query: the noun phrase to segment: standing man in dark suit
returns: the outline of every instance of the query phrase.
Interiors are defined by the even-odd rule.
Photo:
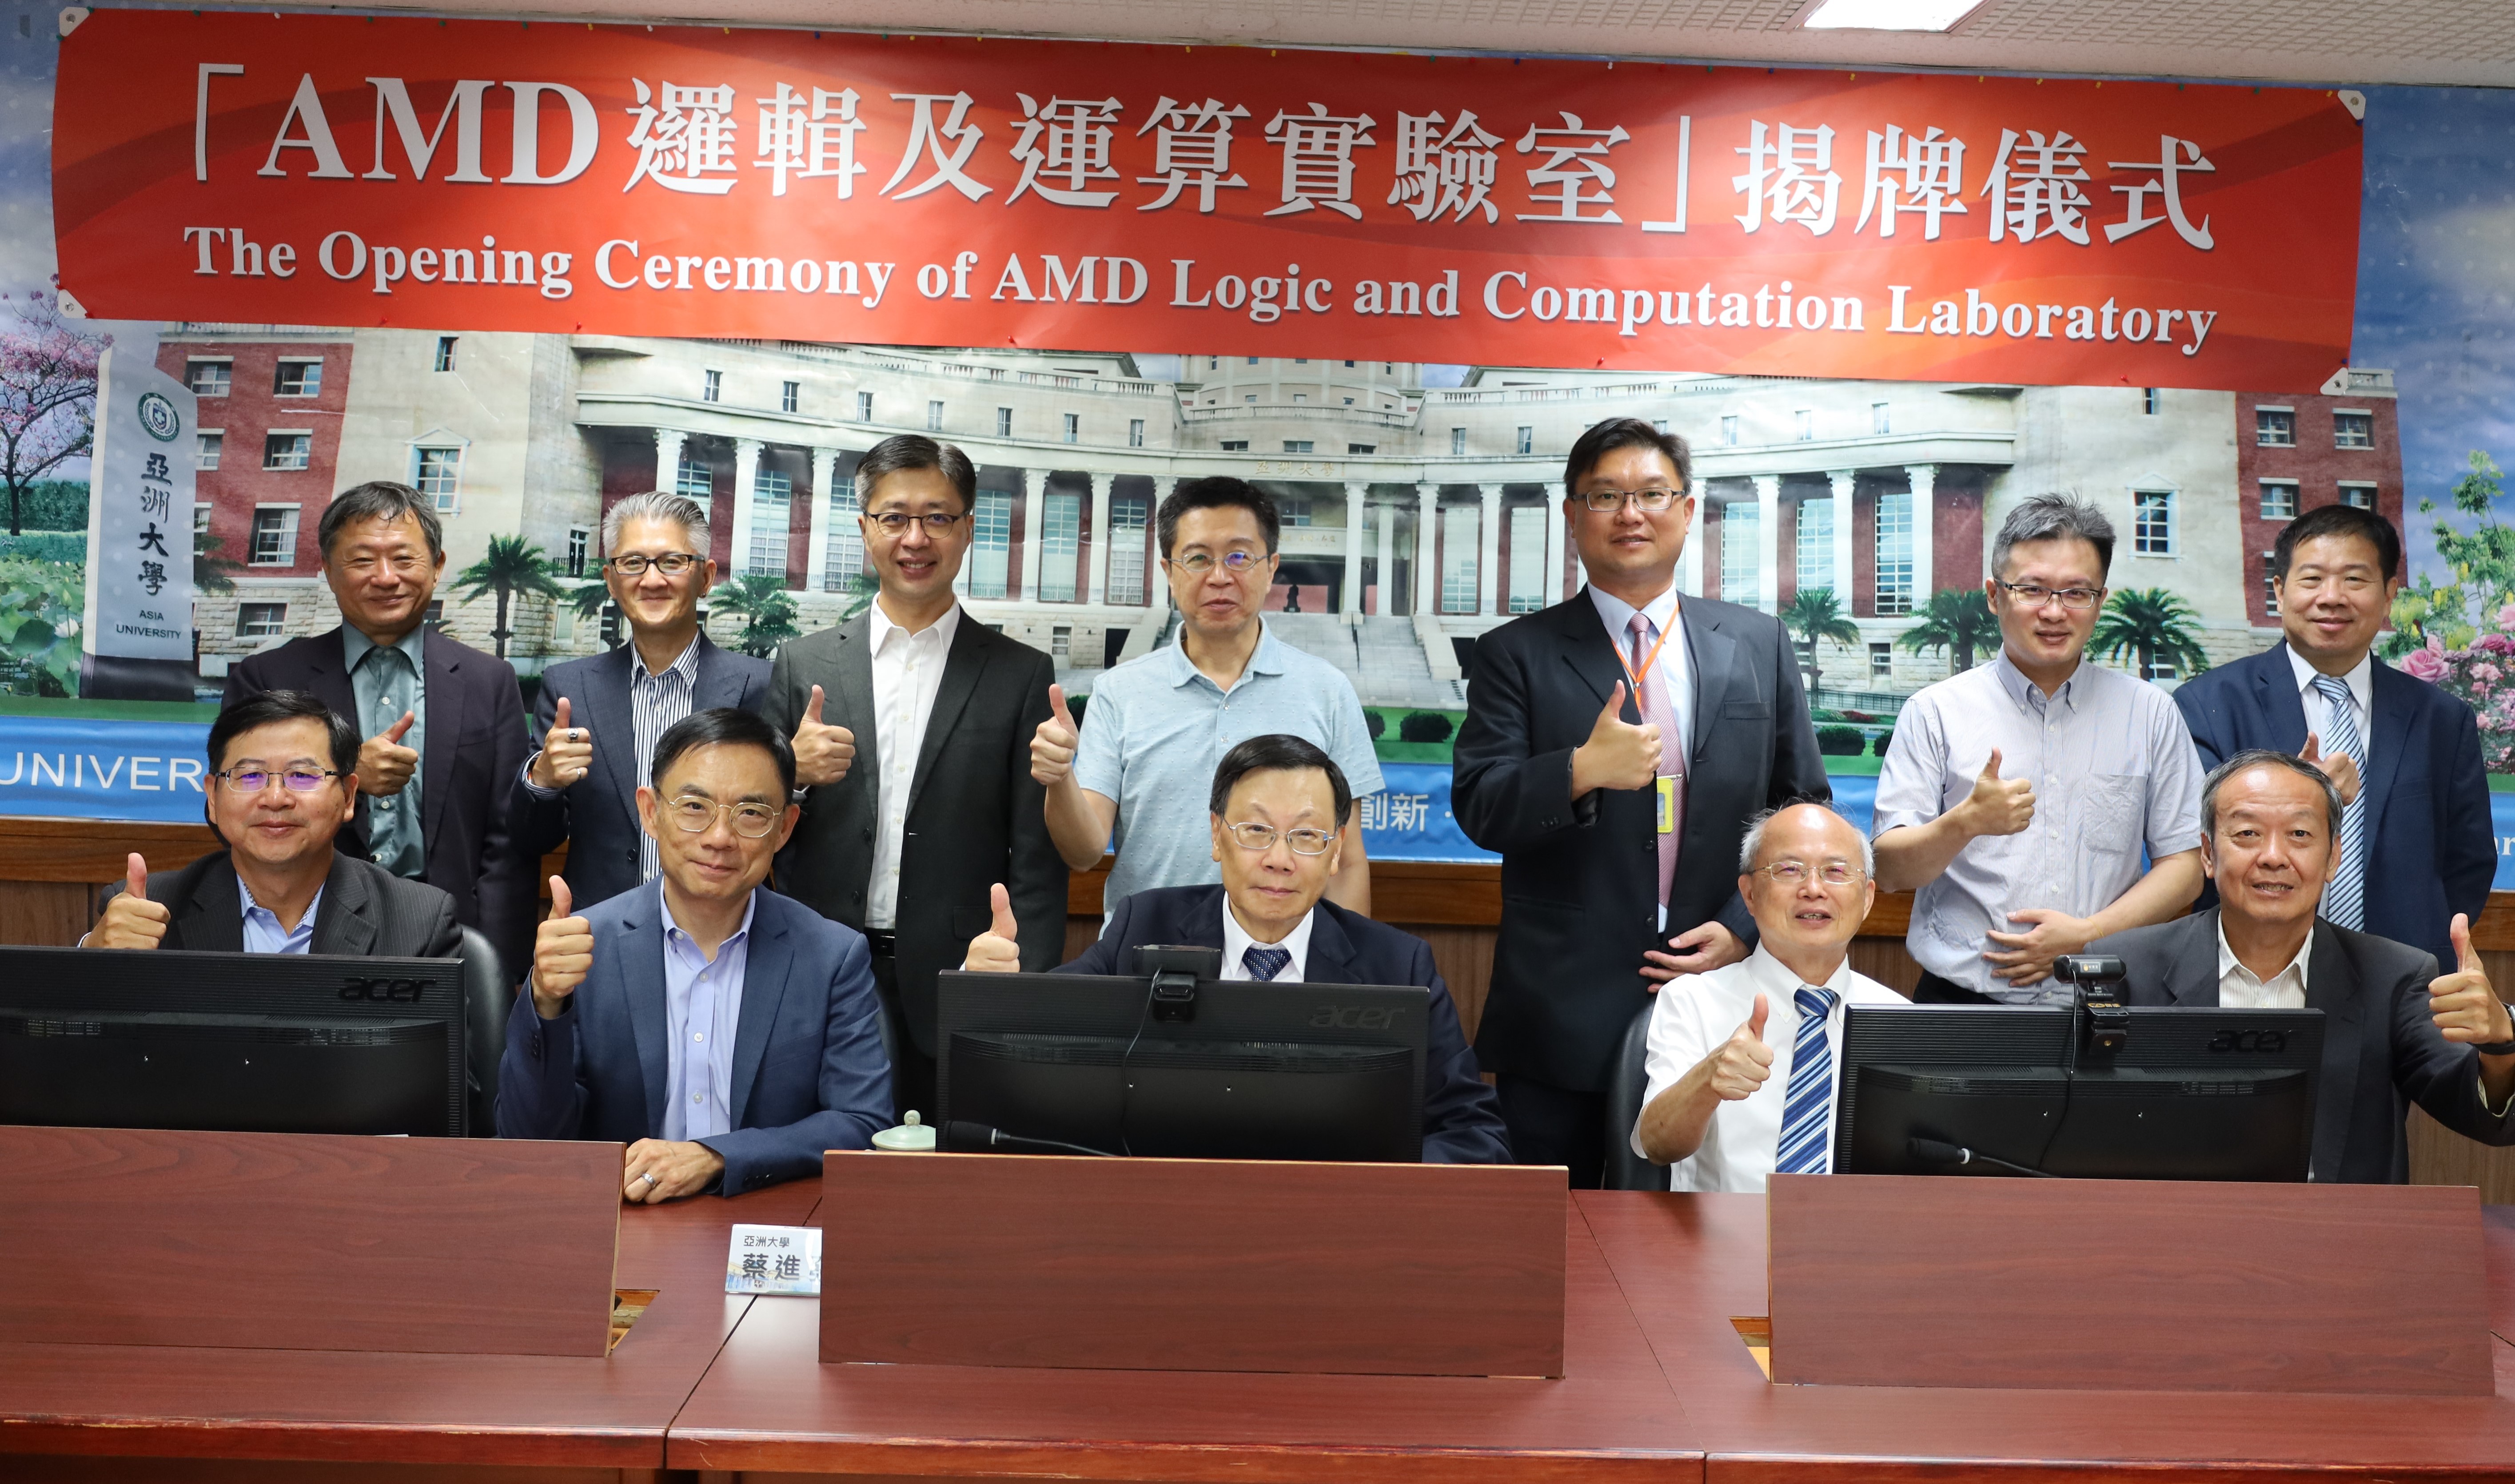
[[[434,886],[398,878],[360,857],[336,851],[333,842],[356,809],[358,737],[349,723],[312,695],[286,691],[258,694],[224,709],[209,732],[205,816],[224,846],[178,870],[150,873],[139,852],[128,855],[126,883],[110,898],[80,947],[395,957],[455,957],[461,948],[452,900]]]
[[[631,630],[631,641],[605,653],[557,664],[544,673],[532,730],[541,747],[523,766],[510,804],[510,829],[524,859],[535,862],[564,840],[570,847],[563,876],[575,901],[595,904],[654,879],[658,871],[655,842],[639,825],[635,796],[650,770],[656,743],[666,729],[693,712],[722,707],[757,710],[765,696],[768,662],[720,648],[702,633],[696,610],[716,579],[707,513],[696,501],[674,492],[630,495],[611,508],[602,521],[603,578]]]
[[[405,484],[374,480],[334,496],[318,525],[325,577],[345,621],[338,628],[248,657],[228,672],[227,704],[268,690],[309,691],[364,736],[355,770],[359,793],[357,815],[338,844],[403,879],[426,881],[452,896],[458,921],[480,929],[498,950],[510,978],[519,976],[532,937],[531,861],[512,845],[506,798],[528,748],[520,696],[512,666],[428,628],[425,619],[446,560],[438,519],[430,501]]]
[[[1030,738],[1051,713],[1051,659],[974,621],[959,607],[952,586],[970,544],[976,474],[960,448],[919,434],[888,437],[862,456],[854,474],[865,545],[881,586],[868,611],[845,624],[785,643],[776,654],[763,715],[792,737],[804,797],[801,821],[777,863],[781,890],[870,938],[874,976],[895,1030],[893,1090],[900,1111],[933,1108],[934,974],[959,963],[965,944],[989,927],[989,885],[1006,885],[1034,969],[1053,965],[1063,944],[1068,874],[1047,831],[1043,788],[1031,778]]]
[[[2488,1144],[2515,1145],[2515,1024],[2483,969],[2460,913],[2449,923],[2454,969],[2440,975],[2439,961],[2419,948],[2318,920],[2345,810],[2339,792],[2318,768],[2289,755],[2250,749],[2226,760],[2207,776],[2201,798],[2204,862],[2221,897],[2218,907],[2097,940],[2089,951],[2123,958],[2129,1003],[2246,1009],[2314,1009],[2324,1011],[2324,1044],[2311,1155],[2311,1178],[2322,1181],[2405,1183],[2409,1176],[2405,1119],[2412,1101],[2448,1128]]]
[[[1150,944],[1211,947],[1221,951],[1221,980],[1427,987],[1428,991],[1422,1160],[1434,1163],[1508,1164],[1511,1154],[1502,1118],[1464,1037],[1452,999],[1423,940],[1324,899],[1328,885],[1340,871],[1353,799],[1343,772],[1324,750],[1297,735],[1266,734],[1235,744],[1216,766],[1209,801],[1210,851],[1223,878],[1219,885],[1151,887],[1116,902],[1105,930],[1061,973],[1133,974],[1136,948]],[[993,898],[995,926],[971,942],[963,969],[1010,973],[1028,968],[1031,955],[1015,938],[1015,925],[999,886]]]
[[[1604,1090],[1625,1030],[1662,982],[1744,960],[1757,935],[1737,888],[1736,857],[1749,817],[1794,799],[1830,800],[1792,643],[1776,618],[1743,606],[1677,595],[1673,578],[1696,508],[1685,442],[1636,419],[1614,419],[1586,431],[1567,458],[1563,515],[1590,581],[1578,597],[1492,631],[1477,643],[1466,717],[1454,749],[1454,811],[1470,840],[1503,855],[1503,922],[1475,1051],[1496,1084],[1520,1162],[1567,1165],[1576,1188],[1599,1184],[1609,1131]]]
[[[2260,654],[2214,668],[2182,686],[2173,696],[2206,769],[2249,748],[2303,755],[2329,769],[2346,804],[2339,855],[2322,912],[2326,921],[2424,949],[2444,964],[2454,957],[2447,923],[2456,913],[2475,920],[2488,902],[2497,859],[2476,717],[2465,702],[2372,657],[2372,651],[2400,587],[2401,539],[2388,521],[2352,506],[2313,509],[2282,529],[2271,556],[2285,641]]]

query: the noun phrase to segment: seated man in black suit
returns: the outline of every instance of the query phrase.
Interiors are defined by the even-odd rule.
[[[1217,767],[1210,798],[1213,858],[1221,865],[1221,885],[1148,888],[1114,905],[1102,935],[1059,973],[1115,974],[1131,972],[1134,949],[1147,943],[1221,948],[1223,979],[1429,987],[1422,1159],[1440,1163],[1508,1163],[1511,1153],[1493,1091],[1482,1081],[1444,982],[1423,941],[1321,898],[1340,864],[1340,837],[1354,804],[1345,776],[1326,752],[1296,736],[1277,734],[1251,738],[1230,749]],[[970,943],[964,969],[1013,973],[1023,967],[1009,896],[999,885],[992,889],[993,928]]]
[[[227,705],[211,727],[207,747],[211,769],[204,804],[207,820],[226,845],[180,870],[149,873],[142,854],[129,854],[126,880],[80,947],[407,957],[455,957],[461,945],[451,897],[426,883],[404,880],[360,857],[335,851],[335,837],[356,811],[359,738],[350,724],[312,694],[268,690]]]
[[[2319,768],[2288,754],[2255,749],[2236,754],[2208,774],[2200,800],[2204,865],[2219,891],[2219,907],[2098,939],[2087,951],[2124,959],[2131,1004],[2323,1010],[2325,1038],[2311,1163],[2315,1181],[2403,1182],[2408,1178],[2405,1115],[2413,1100],[2444,1126],[2493,1145],[2515,1144],[2515,1026],[2471,949],[2466,918],[2454,915],[2449,929],[2459,963],[2450,974],[2424,950],[2317,920],[2344,806],[2338,791]]]

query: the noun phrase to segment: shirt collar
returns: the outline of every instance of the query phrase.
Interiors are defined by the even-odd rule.
[[[1261,614],[1259,621],[1260,631],[1258,642],[1244,668],[1243,679],[1252,674],[1280,675],[1284,669],[1282,647]],[[1185,652],[1186,623],[1182,621],[1171,649],[1174,686],[1186,685],[1199,679],[1207,679]]]
[[[241,907],[239,920],[251,920],[258,912],[276,928],[277,925],[275,913],[258,903],[243,876],[238,872],[237,879]],[[318,885],[316,892],[309,900],[299,924],[299,929],[309,928],[315,919],[324,886]]]
[[[1627,635],[1631,617],[1637,609],[1619,598],[1607,593],[1593,584],[1588,588],[1593,604],[1612,635],[1621,643]],[[1655,632],[1665,633],[1679,615],[1679,594],[1672,581],[1668,589],[1638,609],[1650,622]]]
[[[1750,977],[1756,987],[1766,992],[1772,1009],[1790,1005],[1795,1014],[1794,992],[1806,983],[1759,943],[1745,963]],[[1833,974],[1818,987],[1834,990],[1837,1008],[1847,1000],[1843,990],[1852,971],[1847,955]]]
[[[353,672],[369,652],[379,646],[366,635],[354,626],[345,623],[342,627],[346,667]],[[391,646],[399,650],[410,660],[414,675],[424,674],[424,639],[428,626],[424,621]]]
[[[630,645],[634,658],[633,662],[637,668],[635,678],[643,680],[660,680],[664,674],[677,675],[685,681],[694,681],[700,637],[694,635],[682,652],[660,673],[647,670],[642,655],[638,653],[634,644]]]
[[[2088,665],[2082,654],[2078,665],[2056,693],[2046,698],[2039,685],[2023,674],[2002,645],[1993,666],[1994,677],[2014,705],[2021,709],[2042,705],[2046,700],[2075,708],[2075,689],[2087,671]]]
[[[2310,929],[2295,955],[2288,965],[2268,979],[2252,979],[2258,986],[2266,987],[2289,972],[2294,972],[2300,993],[2307,988],[2308,965],[2315,935]],[[2217,947],[2217,977],[2222,982],[2232,970],[2242,969],[2252,980],[2251,972],[2236,956],[2226,939],[2222,915],[2215,925]]]
[[[696,951],[694,939],[677,924],[669,905],[669,899],[663,888],[663,879],[659,874],[656,886],[662,925],[667,942],[687,945],[692,952]],[[747,898],[743,918],[737,929],[720,944],[715,960],[721,961],[727,950],[747,941],[747,935],[754,920],[760,888],[756,886]]]
[[[2371,677],[2373,657],[2371,649],[2351,670],[2339,678],[2350,693],[2361,713],[2371,715]],[[2291,646],[2286,646],[2300,694],[2312,689],[2315,680],[2323,674]]]
[[[926,629],[912,633],[888,618],[878,599],[869,605],[869,653],[880,656],[895,635],[904,639],[914,640],[932,636],[947,648],[955,638],[962,611],[957,601],[940,617]]]
[[[1285,937],[1271,946],[1287,950],[1293,956],[1286,970],[1292,975],[1292,981],[1298,981],[1305,974],[1308,946],[1317,912],[1315,904]],[[1256,942],[1242,928],[1232,911],[1226,894],[1220,908],[1222,916],[1224,965],[1226,969],[1242,967],[1246,950]]]

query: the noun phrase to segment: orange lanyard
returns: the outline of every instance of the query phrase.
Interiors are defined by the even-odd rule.
[[[1647,709],[1644,700],[1645,683],[1643,677],[1653,672],[1658,657],[1672,630],[1672,625],[1664,628],[1640,666],[1636,668],[1629,661],[1626,647],[1621,642],[1615,645],[1619,660],[1633,686],[1632,697],[1637,711],[1647,716]]]

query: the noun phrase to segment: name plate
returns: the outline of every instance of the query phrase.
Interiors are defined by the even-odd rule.
[[[736,1224],[731,1229],[725,1288],[727,1294],[817,1297],[821,1290],[822,1229],[813,1227],[749,1224]]]

